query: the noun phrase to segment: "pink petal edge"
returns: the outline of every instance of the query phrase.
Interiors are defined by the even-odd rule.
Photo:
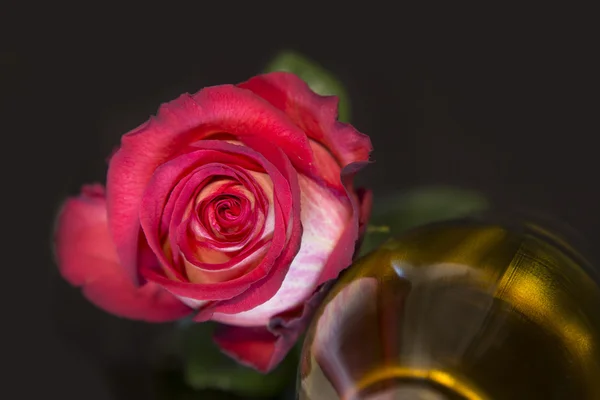
[[[267,327],[239,327],[227,325],[220,325],[214,335],[214,340],[224,353],[241,363],[264,373],[268,373],[282,361],[309,324],[314,313],[330,288],[331,284],[329,283],[321,286],[309,300],[302,306],[274,317]]]
[[[369,137],[357,131],[352,125],[337,121],[338,111],[338,98],[334,96],[322,96],[312,91],[304,81],[294,74],[286,72],[275,72],[267,74],[260,75],[238,85],[238,86],[252,91],[282,111],[311,138],[320,143],[332,153],[342,168],[349,164],[368,160],[372,147]]]
[[[190,314],[193,311],[156,284],[148,283],[138,288],[134,286],[119,263],[117,254],[108,229],[106,214],[106,204],[104,196],[104,189],[100,184],[84,186],[81,195],[67,200],[58,216],[55,234],[55,248],[59,270],[64,278],[74,286],[80,286],[85,297],[97,306],[120,317],[156,322],[176,320]]]

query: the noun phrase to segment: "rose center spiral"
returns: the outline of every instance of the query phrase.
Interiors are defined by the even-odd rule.
[[[199,218],[204,221],[204,225],[209,228],[216,237],[220,239],[236,240],[241,238],[251,227],[250,218],[252,205],[250,201],[243,196],[232,194],[223,194],[217,196],[208,202],[205,207],[201,207]]]
[[[240,216],[241,212],[241,203],[239,199],[234,197],[229,197],[218,200],[216,206],[216,215],[219,222],[231,222],[236,220]]]

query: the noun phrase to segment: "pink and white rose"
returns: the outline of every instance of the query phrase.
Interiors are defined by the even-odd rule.
[[[310,316],[310,300],[321,284],[334,278],[350,264],[371,206],[370,192],[353,188],[353,175],[368,162],[371,145],[369,138],[349,125],[337,121],[337,97],[316,95],[300,78],[288,73],[272,73],[255,77],[241,84],[208,87],[193,95],[186,94],[160,108],[158,115],[122,137],[121,146],[110,159],[106,185],[85,185],[80,195],[66,201],[59,216],[55,239],[58,263],[63,276],[72,284],[81,287],[85,296],[96,305],[119,316],[157,322],[173,320],[193,314],[196,321],[214,320],[223,324],[214,338],[224,351],[263,372],[274,368],[294,343]]]

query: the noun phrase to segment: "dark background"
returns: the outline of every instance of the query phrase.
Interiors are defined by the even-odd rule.
[[[358,6],[279,2],[268,6],[199,2],[194,9],[177,8],[165,2],[130,8],[85,2],[42,7],[22,3],[15,14],[5,14],[0,51],[2,106],[5,121],[3,169],[7,177],[3,192],[10,205],[4,209],[5,228],[17,246],[5,249],[11,260],[5,268],[20,273],[20,278],[4,277],[9,311],[3,324],[17,339],[8,341],[10,381],[25,398],[46,397],[110,399],[117,395],[105,372],[105,365],[116,365],[138,377],[129,377],[130,397],[152,399],[143,369],[147,364],[146,350],[163,327],[116,319],[98,310],[60,279],[52,260],[51,235],[52,221],[63,197],[76,193],[82,183],[105,180],[106,158],[123,134],[143,122],[164,102],[209,85],[240,82],[259,72],[278,50],[294,49],[323,64],[347,85],[352,101],[354,126],[372,137],[375,162],[358,177],[378,194],[429,184],[446,184],[480,190],[501,206],[536,209],[554,216],[584,233],[598,259],[600,191],[598,187],[598,94],[597,29],[590,10],[535,8],[463,8],[423,4],[423,10],[413,10],[396,4],[388,10],[366,1]]]

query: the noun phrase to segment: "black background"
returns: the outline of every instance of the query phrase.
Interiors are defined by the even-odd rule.
[[[530,208],[553,215],[585,234],[597,259],[600,192],[598,188],[598,93],[597,30],[590,10],[536,8],[474,7],[426,4],[418,11],[396,4],[387,10],[369,1],[358,5],[297,2],[239,6],[233,2],[198,2],[193,9],[178,8],[170,3],[144,3],[140,8],[83,2],[42,7],[22,2],[15,14],[4,14],[0,64],[4,121],[3,196],[10,204],[3,209],[9,256],[3,280],[8,308],[2,328],[17,335],[4,343],[15,356],[6,359],[20,398],[60,395],[64,398],[115,398],[102,369],[110,363],[141,374],[128,382],[135,392],[128,397],[151,399],[143,371],[146,350],[161,327],[121,320],[99,311],[59,278],[51,258],[51,222],[64,196],[75,194],[82,183],[104,180],[106,157],[117,144],[121,135],[147,119],[161,103],[209,85],[240,82],[259,72],[277,51],[287,49],[300,51],[336,73],[349,89],[353,106],[353,124],[372,138],[375,162],[360,175],[359,181],[372,187],[376,194],[439,183],[480,190],[501,206]]]

